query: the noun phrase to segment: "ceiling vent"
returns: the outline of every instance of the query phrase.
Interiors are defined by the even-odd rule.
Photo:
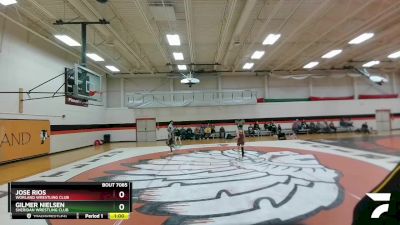
[[[176,17],[174,7],[170,6],[164,6],[154,5],[150,5],[149,8],[154,17],[155,20],[158,21],[176,21]]]

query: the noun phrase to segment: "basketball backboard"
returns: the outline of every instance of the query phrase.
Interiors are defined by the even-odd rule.
[[[66,95],[74,98],[84,100],[88,100],[100,102],[102,101],[102,76],[91,70],[78,64],[75,64],[73,69],[66,69]]]

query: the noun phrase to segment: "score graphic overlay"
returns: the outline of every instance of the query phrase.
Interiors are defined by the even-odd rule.
[[[62,182],[13,182],[8,185],[9,191],[9,205],[8,209],[13,219],[112,219],[121,220],[129,218],[129,213],[132,212],[132,187],[130,182],[70,182],[66,183]]]

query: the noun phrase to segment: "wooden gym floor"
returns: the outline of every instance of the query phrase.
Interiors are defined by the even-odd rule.
[[[131,142],[123,142],[107,144],[96,147],[92,146],[58,153],[20,161],[0,165],[0,184],[4,184],[9,182],[14,181],[46,171],[89,157],[95,155],[115,149],[120,148],[128,148],[152,146],[165,146],[165,141],[158,141],[156,142],[143,143]],[[322,141],[327,140],[334,141],[341,146],[348,147],[353,147],[357,149],[370,150],[383,150],[383,153],[392,153],[396,155],[400,155],[400,144],[397,135],[400,135],[400,131],[391,131],[393,132],[374,134],[345,133],[329,134],[318,134],[298,135],[297,139],[312,141]],[[182,145],[208,144],[213,143],[230,143],[235,142],[235,139],[228,140],[226,139],[208,139],[206,140],[190,140],[182,141]],[[369,143],[379,137],[387,137],[388,141],[386,141],[384,145],[369,149],[371,143]],[[246,138],[246,142],[277,140],[276,138],[271,136],[263,136],[261,137],[254,137]]]

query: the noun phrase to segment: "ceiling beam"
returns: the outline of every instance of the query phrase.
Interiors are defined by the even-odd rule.
[[[364,61],[367,57],[368,62],[370,60],[381,59],[383,55],[386,60],[390,60],[386,56],[399,49],[400,40],[397,35],[400,31],[400,24],[397,24],[393,29],[389,29],[383,32],[378,34],[374,41],[375,43],[373,48],[365,48],[361,47],[353,50],[356,50],[350,54],[346,54],[346,56],[333,60],[334,64],[342,66],[346,65],[349,60],[359,61],[357,60],[361,58]],[[391,36],[392,39],[388,40],[386,39]],[[382,54],[382,51],[387,52]],[[387,51],[391,49],[390,53]]]
[[[386,17],[392,14],[394,7],[399,5],[400,1],[398,1],[395,5],[388,7],[383,11],[375,16],[371,17],[360,26],[353,32],[345,34],[336,39],[339,41],[336,41],[326,47],[322,49],[318,49],[311,54],[311,56],[294,65],[289,68],[290,70],[298,68],[310,61],[318,57],[319,58],[328,51],[333,49],[340,48],[349,41],[350,38],[357,34],[360,34],[362,30],[366,30],[369,29],[377,23],[383,21],[385,21]],[[337,24],[343,24],[344,19],[348,19],[360,12],[363,9],[373,2],[373,0],[368,0],[370,1],[365,1],[363,5],[352,13],[348,15]],[[301,50],[296,53],[296,57],[303,51],[311,46],[315,42],[310,42],[308,45],[304,46]],[[317,41],[325,35],[329,33],[326,32],[313,41]],[[329,32],[333,30],[334,29],[330,29]],[[294,54],[293,56],[292,58],[294,58]]]
[[[101,27],[106,27],[109,33],[117,39],[120,43],[134,58],[137,61],[149,72],[153,73],[154,71],[154,67],[149,63],[144,61],[143,56],[138,53],[132,49],[130,45],[126,43],[123,39],[111,25],[112,24],[108,24],[104,26]],[[100,13],[96,11],[93,7],[88,1],[72,0],[67,0],[79,13],[87,19],[90,20],[98,20],[98,19],[103,17]],[[99,29],[98,26],[95,26],[96,29]]]
[[[234,12],[236,8],[237,0],[233,0],[227,2],[229,5],[228,15],[225,23],[223,27],[223,30],[218,43],[217,50],[216,54],[214,58],[214,63],[220,63],[223,57],[223,52],[225,51],[226,47],[226,42],[228,35],[228,33],[233,16]],[[217,65],[215,65],[214,68],[215,71],[217,69]]]
[[[24,14],[29,15],[30,18],[33,18],[41,23],[45,28],[47,30],[52,34],[54,35],[54,34],[58,33],[58,31],[51,23],[43,21],[43,20],[28,10],[24,8],[22,4],[18,4],[17,7],[22,10]],[[92,43],[88,42],[88,45],[102,56],[102,57],[107,58],[111,61],[117,66],[121,69],[126,70],[124,71],[129,71],[129,69],[124,66],[120,63],[115,60],[111,57],[107,56],[110,54],[108,54],[103,51],[98,47]],[[29,0],[29,2],[41,12],[49,19],[53,21],[60,18],[57,18],[51,13],[37,2],[34,0]],[[81,36],[75,32],[69,27],[68,26],[64,28],[75,35],[73,36],[79,36],[77,37]]]
[[[245,26],[248,22],[252,14],[252,12],[256,5],[257,1],[258,0],[247,0],[239,18],[235,28],[228,46],[225,52],[225,55],[222,57],[223,61],[222,65],[226,65],[226,63],[232,51],[230,50],[235,47],[235,42],[239,42],[240,47],[243,43],[243,40],[241,40],[241,35],[243,34],[243,30]]]
[[[140,13],[142,17],[145,22],[147,29],[151,34],[162,56],[166,62],[166,64],[171,64],[171,61],[166,52],[166,51],[161,44],[161,39],[159,33],[154,30],[150,20],[147,15],[146,11],[150,11],[148,10],[147,9],[147,5],[143,4],[143,1],[141,0],[134,0],[134,2]]]
[[[240,64],[240,60],[242,60],[244,56],[245,55],[253,48],[256,43],[259,43],[263,41],[267,32],[268,26],[270,22],[276,15],[279,11],[285,1],[286,0],[280,0],[279,2],[275,4],[274,8],[272,9],[272,13],[270,13],[264,23],[263,23],[261,28],[260,28],[248,47],[247,47],[242,52],[242,48],[239,52],[239,53],[235,59],[233,64],[233,66],[235,72],[237,68],[241,66]],[[247,40],[251,32],[248,32],[247,36],[245,40]],[[302,1],[297,2],[298,6],[296,8],[300,5]],[[242,46],[243,49],[245,46],[245,42]],[[290,17],[291,16],[287,17],[290,18]],[[242,53],[244,54],[239,54]]]
[[[196,59],[195,56],[195,50],[194,43],[192,37],[192,11],[191,0],[184,0],[185,17],[186,21],[186,29],[188,42],[189,46],[190,60],[191,64],[194,64]],[[194,69],[193,67],[192,69]]]
[[[328,6],[331,4],[332,0],[326,0],[321,4],[320,3],[319,7],[315,9],[312,13],[307,16],[305,20],[296,27],[289,35],[282,37],[283,40],[279,42],[278,43],[277,45],[272,47],[273,48],[266,57],[265,56],[263,60],[260,60],[254,68],[254,70],[257,70],[263,66],[264,66],[267,61],[267,60],[271,59],[274,54],[279,51],[280,47],[284,44],[288,42],[297,36],[295,35],[301,31],[304,32],[304,27],[310,23],[311,22],[315,22],[312,20],[324,10],[327,10]]]
[[[7,14],[0,11],[0,16],[22,28],[31,33],[35,35],[48,43],[53,45],[53,46],[57,47],[67,53],[75,57],[76,58],[80,58],[80,54],[74,52],[68,49],[54,41],[43,35],[37,32],[33,29],[24,24],[23,23],[16,20]],[[94,63],[90,62],[89,64],[90,64],[95,68],[106,73],[108,73],[109,72],[104,69],[106,68],[101,67],[98,65]],[[40,22],[42,21],[37,21]]]

